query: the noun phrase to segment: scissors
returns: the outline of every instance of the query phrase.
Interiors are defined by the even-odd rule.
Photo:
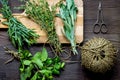
[[[97,15],[97,19],[93,27],[93,32],[96,34],[100,33],[100,32],[104,34],[108,32],[108,28],[104,22],[103,17],[102,8],[102,4],[100,0],[99,3]]]

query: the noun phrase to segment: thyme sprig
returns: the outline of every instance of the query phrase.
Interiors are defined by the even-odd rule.
[[[20,22],[15,18],[12,16],[12,13],[9,6],[8,5],[8,0],[0,0],[0,1],[2,4],[1,12],[2,12],[3,17],[7,19],[7,22],[2,22],[10,27],[8,29],[8,34],[10,38],[10,39],[15,47],[18,48],[19,51],[23,49],[25,45],[26,47],[27,45],[27,47],[36,42],[36,40],[39,36],[32,30],[27,28]]]
[[[45,0],[31,0],[34,2],[28,1],[25,8],[25,13],[32,19],[41,26],[43,30],[47,33],[49,43],[54,47],[56,53],[60,52],[62,51],[61,47],[61,43],[59,41],[58,37],[56,33],[55,26],[55,21],[54,21],[56,9],[57,6],[56,5],[51,7],[51,9],[47,1]]]

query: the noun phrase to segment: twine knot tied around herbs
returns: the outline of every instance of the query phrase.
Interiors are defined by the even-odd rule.
[[[111,69],[114,64],[114,63],[116,59],[117,48],[116,50],[115,48],[111,42],[103,38],[96,38],[96,37],[92,39],[85,43],[81,49],[82,54],[81,52],[82,65],[86,68],[90,70],[90,71],[103,73],[106,72],[106,71]]]

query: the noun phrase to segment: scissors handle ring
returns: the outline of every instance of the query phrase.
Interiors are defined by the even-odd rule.
[[[106,34],[108,32],[108,28],[107,28],[106,24],[102,23],[101,26],[100,31],[102,32],[100,33]]]
[[[97,23],[95,23],[93,27],[93,32],[96,34],[100,33],[101,30],[100,29],[101,25]]]

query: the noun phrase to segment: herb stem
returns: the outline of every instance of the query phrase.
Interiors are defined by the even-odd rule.
[[[53,5],[50,9],[48,2],[45,0],[35,0],[37,1],[33,0],[32,2],[30,1],[28,1],[25,8],[25,12],[28,16],[28,17],[32,19],[41,26],[41,27],[47,34],[49,43],[51,43],[51,44],[54,48],[56,53],[62,52],[61,46],[61,42],[60,44],[58,37],[56,33],[55,26],[55,22],[54,20],[55,16],[56,8],[58,5],[57,3],[54,7]]]

